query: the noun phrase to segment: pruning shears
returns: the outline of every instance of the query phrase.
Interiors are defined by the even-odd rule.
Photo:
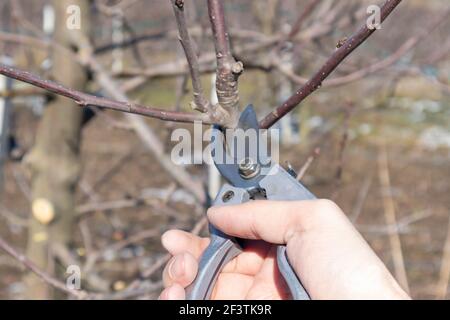
[[[258,199],[286,201],[315,199],[314,195],[277,163],[273,163],[269,157],[259,153],[250,155],[251,144],[256,142],[246,143],[244,152],[231,153],[229,141],[225,141],[224,135],[220,127],[214,126],[212,133],[212,158],[219,172],[227,182],[221,188],[213,204],[215,206],[238,204]],[[223,233],[210,224],[209,229],[211,241],[201,258],[199,264],[199,269],[196,279],[187,289],[187,299],[194,300],[202,300],[209,299],[219,274],[226,264],[242,252],[241,240]],[[286,246],[280,244],[277,248],[277,262],[278,268],[286,283],[294,300],[309,300],[309,296],[298,277],[292,268],[286,253]],[[250,105],[241,113],[237,129],[259,131],[259,126],[253,106]],[[258,133],[256,144],[260,145],[260,137]]]

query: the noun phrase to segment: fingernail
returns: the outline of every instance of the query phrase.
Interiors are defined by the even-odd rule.
[[[176,257],[175,258],[169,268],[169,274],[172,279],[176,279],[180,278],[184,275],[185,271],[184,264],[184,255],[180,255]]]
[[[163,247],[167,249],[169,247],[171,234],[171,229],[170,231],[166,231],[161,237],[161,242],[163,246]]]

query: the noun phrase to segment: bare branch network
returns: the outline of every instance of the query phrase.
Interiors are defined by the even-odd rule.
[[[216,87],[219,103],[214,106],[205,98],[199,75],[203,72],[192,38],[189,33],[184,13],[185,0],[172,0],[173,8],[177,23],[180,41],[185,52],[188,68],[193,84],[193,100],[192,107],[201,113],[193,113],[174,111],[100,97],[77,91],[52,81],[43,79],[26,71],[0,64],[0,74],[35,86],[57,95],[63,96],[73,100],[81,106],[92,106],[141,115],[167,121],[182,122],[191,122],[200,121],[206,124],[217,124],[228,127],[233,127],[236,122],[239,105],[238,78],[242,74],[244,67],[243,63],[235,60],[231,52],[229,35],[225,21],[223,4],[221,0],[208,0],[208,11],[212,29],[212,34],[216,52],[217,72],[217,80]],[[321,87],[325,80],[342,62],[350,54],[374,33],[377,29],[369,29],[365,21],[359,30],[334,51],[324,64],[313,76],[310,80],[305,81],[297,76],[287,73],[293,79],[303,84],[292,96],[261,120],[260,124],[261,128],[268,128],[292,110],[311,94]],[[256,45],[253,49],[258,50],[265,46],[278,45],[282,42],[291,39],[299,31],[302,21],[314,8],[316,1],[311,1],[302,13],[288,36],[280,37]],[[381,6],[381,23],[385,20],[401,2],[401,0],[388,0]],[[391,60],[347,76],[349,81],[360,78],[368,73],[377,71],[393,61]],[[400,53],[394,56],[395,59],[418,42],[417,37],[405,44],[406,48],[400,48]],[[33,39],[16,39],[10,35],[3,33],[0,37],[8,41],[26,41],[33,42]],[[40,39],[34,39],[35,44]],[[139,78],[138,83],[143,79]],[[346,79],[342,79],[344,84]]]
[[[79,105],[84,107],[88,106],[105,108],[124,112],[137,114],[168,121],[181,122],[188,122],[201,121],[207,124],[215,123],[206,115],[202,114],[186,113],[156,108],[140,105],[135,103],[123,102],[84,93],[64,86],[53,81],[43,79],[38,76],[26,71],[0,64],[0,73],[6,76],[32,85],[43,89],[54,94],[66,97],[73,100]]]

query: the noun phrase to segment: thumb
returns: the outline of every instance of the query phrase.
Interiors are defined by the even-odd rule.
[[[224,233],[233,236],[246,239],[257,239],[276,244],[286,244],[292,235],[296,232],[308,229],[314,222],[314,212],[318,203],[323,200],[285,201],[274,201],[256,200],[247,202],[243,204],[213,207],[208,210],[208,217],[210,222]]]

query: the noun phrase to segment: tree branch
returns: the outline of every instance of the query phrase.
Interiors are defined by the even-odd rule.
[[[387,57],[375,63],[356,71],[343,76],[328,79],[323,82],[323,87],[331,87],[338,86],[362,79],[368,75],[380,71],[389,67],[399,60],[422,40],[428,37],[427,36],[447,19],[450,13],[450,9],[447,10],[441,15],[429,26],[417,34],[407,39],[397,50]],[[292,81],[302,85],[304,85],[308,80],[295,74],[291,71],[283,68],[279,64],[274,66]]]
[[[336,49],[332,55],[313,77],[304,85],[300,88],[289,98],[263,119],[260,123],[260,128],[269,128],[281,118],[296,107],[299,104],[307,97],[321,87],[322,83],[339,65],[342,61],[369,37],[373,34],[376,29],[369,29],[366,23],[340,47]],[[381,23],[385,20],[396,7],[400,4],[402,0],[387,0],[381,8]]]
[[[81,290],[74,290],[68,289],[64,283],[53,277],[42,270],[24,255],[20,253],[7,243],[4,239],[0,237],[0,247],[15,259],[25,266],[27,268],[33,272],[45,282],[57,289],[67,293],[68,294],[76,297],[79,299],[83,299],[88,296],[86,292]]]
[[[217,73],[216,88],[219,105],[229,114],[229,121],[228,126],[233,127],[237,122],[237,116],[239,104],[238,79],[243,71],[243,66],[242,62],[237,62],[234,58],[231,53],[229,37],[225,21],[224,10],[222,0],[208,0],[208,9],[209,17],[211,22],[217,62]]]
[[[251,42],[239,48],[235,47],[235,52],[239,55],[243,55],[249,53],[255,53],[264,50],[270,50],[271,47],[279,43],[285,36],[280,34],[269,37],[254,31],[238,30],[231,30],[234,36],[240,35],[244,38],[250,37],[259,41],[255,42]],[[329,23],[323,25],[322,21],[309,27],[296,36],[296,37],[290,41],[299,41],[304,42],[319,38],[330,32],[335,27]],[[154,71],[149,72],[143,71],[145,72],[135,73],[136,77],[125,82],[121,87],[126,91],[134,90],[146,82],[149,77],[157,76]],[[200,65],[216,60],[215,54],[211,55],[208,53],[201,56],[199,59]],[[351,22],[353,18],[345,16],[338,24],[339,29],[348,26]]]
[[[201,121],[206,124],[212,124],[213,122],[207,114],[197,114],[174,111],[168,111],[163,109],[153,108],[130,102],[123,102],[87,94],[64,86],[55,82],[43,79],[26,71],[0,64],[0,74],[4,75],[11,78],[28,83],[32,85],[43,89],[49,92],[66,97],[73,100],[82,107],[92,106],[116,110],[124,112],[147,116],[163,120],[179,122],[188,122]]]
[[[207,112],[211,107],[209,101],[205,98],[201,82],[200,71],[197,54],[194,49],[193,42],[189,34],[184,11],[184,0],[172,0],[173,9],[175,14],[177,24],[179,32],[179,39],[183,48],[187,60],[192,81],[194,100],[193,104],[193,109],[203,112]]]
[[[156,134],[145,122],[142,118],[130,114],[126,114],[127,119],[137,134],[145,145],[153,154],[158,162],[172,177],[175,180],[182,186],[193,194],[199,202],[203,204],[205,200],[205,194],[202,183],[195,180],[183,167],[174,166],[172,161],[170,160],[170,156],[165,153],[164,147]],[[90,53],[86,63],[90,70],[93,72],[98,83],[107,94],[117,100],[127,101],[128,99],[124,91],[120,88],[103,67],[95,58],[92,54],[91,46],[86,38],[86,43],[87,49]],[[209,115],[203,114],[201,116],[207,116]]]
[[[149,116],[156,116],[160,119],[172,121],[181,121],[186,122],[201,121],[205,124],[211,123],[222,124],[220,121],[211,121],[211,119],[224,119],[217,113],[196,115],[178,112],[169,111],[152,108],[152,109],[129,102],[124,90],[118,86],[95,58],[89,39],[83,37],[79,42],[80,46],[79,52],[75,57],[81,65],[91,70],[99,84],[106,93],[116,100],[101,98],[76,91],[82,96],[73,95],[73,90],[68,89],[61,85],[47,80],[43,80],[27,72],[12,68],[0,65],[0,73],[36,86],[40,86],[47,90],[50,83],[52,88],[57,91],[63,89],[66,97],[73,99],[78,102],[84,102],[80,97],[91,98],[96,102],[104,103],[99,106],[132,113],[128,110],[132,109],[134,113]],[[204,203],[205,199],[205,195],[202,184],[192,178],[188,172],[181,168],[172,165],[169,156],[165,154],[163,146],[154,132],[146,124],[144,120],[131,114],[125,114],[131,126],[145,145],[154,155],[157,160],[161,165],[177,182],[188,190],[198,199],[200,203]],[[61,47],[57,43],[51,42],[56,47]],[[8,40],[18,40],[13,38]]]
[[[285,41],[289,41],[295,37],[299,32],[301,28],[301,27],[306,19],[314,10],[320,2],[319,0],[310,0],[304,7],[304,9],[297,18],[293,25],[291,30],[287,36]]]

